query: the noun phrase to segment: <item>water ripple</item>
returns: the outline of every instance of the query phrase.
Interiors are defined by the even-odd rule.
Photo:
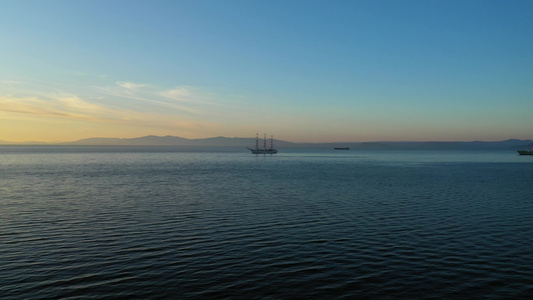
[[[70,153],[67,162],[57,155],[22,154],[17,165],[15,154],[1,167],[2,185],[0,232],[0,293],[3,299],[99,299],[103,298],[182,299],[231,298],[240,299],[377,298],[381,299],[446,298],[502,298],[527,299],[532,291],[533,259],[533,204],[530,185],[533,179],[532,164],[500,163],[386,163],[358,158],[313,157],[243,158],[237,154],[131,153]]]

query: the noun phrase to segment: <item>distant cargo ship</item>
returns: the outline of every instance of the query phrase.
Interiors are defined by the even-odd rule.
[[[265,133],[264,138],[263,149],[260,149],[259,146],[258,134],[256,134],[256,145],[255,149],[252,149],[247,147],[248,150],[250,150],[252,154],[275,154],[279,151],[273,148],[273,136],[271,135],[270,149],[269,147],[267,150],[266,143],[266,135]]]
[[[517,151],[519,154],[520,155],[533,155],[533,150],[517,150]]]
[[[350,150],[350,148],[348,147],[338,147],[334,148],[334,150]]]

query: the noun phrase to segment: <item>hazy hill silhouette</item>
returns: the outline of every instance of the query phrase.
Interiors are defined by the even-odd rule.
[[[279,149],[288,148],[294,148],[325,149],[339,147],[349,147],[352,149],[363,149],[376,150],[380,149],[403,150],[442,150],[446,149],[467,150],[500,149],[519,150],[533,148],[533,140],[529,140],[511,139],[502,141],[490,142],[482,141],[460,142],[437,142],[439,141],[425,142],[395,141],[369,142],[345,142],[323,143],[298,143],[274,139],[274,147]],[[4,141],[0,141],[0,145],[62,145],[85,146],[170,146],[177,147],[181,146],[218,147],[255,147],[256,140],[255,137],[246,138],[234,137],[215,137],[200,139],[190,139],[174,136],[160,136],[151,135],[147,136],[134,138],[91,138],[83,139],[71,142],[59,143],[26,142],[20,143],[16,143]],[[263,143],[263,139],[259,139],[259,146],[262,147]],[[267,140],[267,146],[270,146],[270,140]]]
[[[352,149],[425,149],[429,150],[434,149],[518,149],[524,149],[533,145],[533,141],[529,140],[509,139],[509,140],[493,142],[476,141],[468,142],[415,142],[395,141],[373,142],[346,142],[324,143],[297,143],[280,140],[274,140],[274,144],[276,148],[322,148],[349,147]],[[93,145],[126,146],[205,146],[228,147],[254,147],[256,142],[255,137],[245,138],[234,137],[232,138],[222,136],[202,139],[190,139],[173,136],[157,136],[152,135],[136,138],[92,138],[80,140],[64,144],[71,145]],[[262,147],[263,140],[259,139],[259,146]],[[270,141],[266,140],[269,146]]]

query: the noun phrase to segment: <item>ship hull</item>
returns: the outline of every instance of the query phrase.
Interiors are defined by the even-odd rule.
[[[275,149],[256,149],[246,148],[250,150],[252,154],[276,154],[278,151]]]
[[[517,153],[518,151],[519,155],[533,155],[533,151],[527,150],[518,150]]]

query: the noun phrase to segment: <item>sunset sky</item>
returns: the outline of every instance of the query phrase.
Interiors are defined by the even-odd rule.
[[[137,137],[147,135],[171,135],[189,138],[226,137],[254,137],[256,133],[274,134],[275,138],[294,142],[397,141],[453,141],[521,139],[533,139],[533,1],[510,1],[394,0],[388,1],[234,0],[117,1],[113,0],[13,1],[0,1],[0,140],[13,142],[32,141],[70,141],[92,137]]]

